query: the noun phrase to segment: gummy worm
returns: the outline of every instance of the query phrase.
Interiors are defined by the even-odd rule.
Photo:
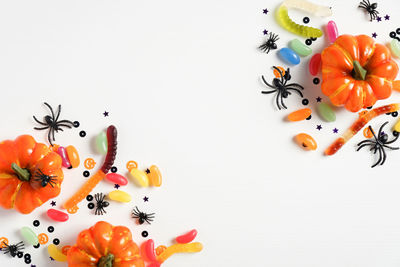
[[[170,246],[165,250],[157,257],[157,262],[162,263],[167,259],[174,254],[179,253],[187,252],[190,253],[200,252],[202,250],[203,246],[200,242],[192,242],[194,243],[182,244],[175,244]]]
[[[305,11],[314,15],[322,17],[331,16],[333,11],[328,7],[319,5],[309,2],[305,0],[287,0],[282,3],[278,9],[276,14],[276,18],[278,22],[282,27],[291,32],[305,37],[310,37],[314,38],[321,37],[324,33],[319,29],[315,28],[298,24],[291,19],[288,14],[288,9],[293,8]]]
[[[336,153],[342,146],[358,132],[372,119],[380,115],[396,111],[400,109],[400,103],[395,103],[375,108],[368,112],[363,115],[352,124],[350,128],[348,128],[344,134],[333,142],[325,151],[325,155],[332,155]]]
[[[109,171],[113,164],[116,156],[117,150],[117,132],[116,127],[112,125],[107,128],[107,134],[108,148],[106,157],[102,166],[100,170],[99,170],[87,180],[85,184],[62,206],[66,209],[69,209],[75,206],[86,197],[105,176]]]

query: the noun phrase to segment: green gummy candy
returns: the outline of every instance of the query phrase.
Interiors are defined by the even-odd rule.
[[[328,122],[332,122],[336,120],[336,116],[333,110],[332,109],[328,104],[324,103],[320,103],[318,106],[318,111],[320,115],[324,120]]]
[[[290,48],[296,52],[299,55],[303,57],[305,57],[311,54],[312,53],[312,49],[297,39],[293,39],[289,44]]]
[[[400,42],[398,40],[394,39],[393,39],[390,44],[391,50],[394,55],[398,58],[400,58]]]
[[[37,245],[39,242],[37,235],[35,234],[31,228],[27,227],[22,227],[20,231],[21,233],[21,234],[26,241],[32,245]]]
[[[105,132],[103,130],[96,138],[96,145],[99,153],[103,154],[103,155],[107,154],[108,147],[107,136]]]

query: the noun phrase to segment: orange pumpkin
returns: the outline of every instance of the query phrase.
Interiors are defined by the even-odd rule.
[[[347,35],[343,35],[338,37],[334,43],[322,51],[322,83],[321,87],[322,91],[325,95],[329,96],[332,103],[337,106],[344,105],[346,109],[352,112],[356,112],[363,108],[369,107],[375,104],[377,100],[385,99],[390,96],[393,88],[393,81],[396,77],[399,69],[397,64],[392,58],[389,50],[385,45],[375,43],[371,37],[364,35],[355,36]]]
[[[51,151],[47,145],[40,143],[36,143],[33,137],[26,135],[22,135],[13,141],[7,140],[0,143],[0,206],[7,209],[15,208],[18,211],[24,214],[28,214],[48,200],[59,195],[64,176],[61,168],[62,164],[61,157],[56,153]]]
[[[92,227],[81,232],[77,239],[77,243],[68,250],[67,256],[68,266],[71,267],[84,267],[88,266],[107,267],[144,267],[144,262],[140,255],[139,247],[137,245],[132,239],[131,233],[129,229],[123,226],[117,226],[115,227],[108,223],[103,221],[99,221]]]

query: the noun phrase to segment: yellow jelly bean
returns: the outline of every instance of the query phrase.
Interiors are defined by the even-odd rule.
[[[54,260],[62,262],[66,262],[67,260],[67,256],[62,253],[54,244],[50,244],[47,249],[49,254]]]
[[[71,145],[67,147],[66,146],[66,150],[68,158],[73,169],[79,167],[80,163],[80,158],[78,152],[74,146]]]
[[[115,201],[124,202],[130,202],[131,200],[131,195],[126,192],[118,190],[114,190],[108,194],[108,198]]]
[[[394,126],[393,129],[394,130],[398,132],[400,132],[400,118]]]
[[[147,175],[149,180],[150,185],[158,187],[161,186],[162,182],[162,176],[160,171],[156,165],[152,165],[149,169],[149,171]]]
[[[143,187],[148,187],[149,185],[149,179],[146,173],[145,172],[135,168],[134,168],[130,170],[130,173],[132,177],[133,177],[136,184]]]

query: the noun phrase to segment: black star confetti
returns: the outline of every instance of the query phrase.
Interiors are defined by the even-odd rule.
[[[317,125],[316,129],[319,130],[323,129],[322,128],[322,126],[321,125]]]
[[[51,201],[51,206],[54,206],[52,207],[56,206],[56,201]]]
[[[333,131],[333,133],[338,133],[338,129],[336,128],[334,128]]]
[[[266,14],[269,12],[268,9],[263,9],[263,13]]]
[[[321,102],[322,100],[322,98],[318,96],[316,99],[317,102]]]
[[[109,112],[106,111],[103,113],[104,117],[108,117],[109,116]]]
[[[388,15],[386,15],[384,16],[385,20],[389,20],[390,18],[390,16]]]
[[[119,189],[120,185],[119,184],[115,184],[114,187],[114,188]]]
[[[144,202],[148,202],[149,198],[146,196],[143,198]]]
[[[376,38],[377,37],[377,33],[375,31],[372,35],[373,38]]]
[[[377,20],[379,22],[383,21],[382,20],[382,17],[379,17],[378,15]]]

